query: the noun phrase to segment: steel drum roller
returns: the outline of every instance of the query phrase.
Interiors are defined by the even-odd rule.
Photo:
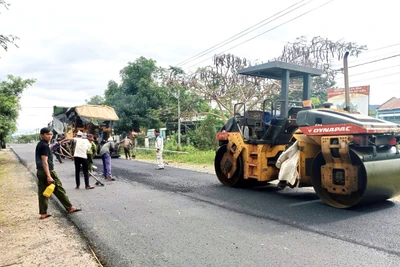
[[[377,202],[391,198],[400,195],[400,154],[396,154],[396,149],[393,147],[382,151],[377,151],[375,156],[371,156],[371,150],[367,151],[351,149],[350,156],[353,166],[357,167],[358,171],[358,175],[357,179],[358,185],[358,190],[349,195],[332,193],[322,186],[321,179],[321,167],[325,165],[325,160],[320,152],[314,160],[312,167],[312,178],[313,186],[316,192],[323,201],[329,205],[339,208],[348,208],[358,204]]]

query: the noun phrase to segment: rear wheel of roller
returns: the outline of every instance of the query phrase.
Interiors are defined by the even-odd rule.
[[[244,185],[243,172],[243,161],[241,156],[239,156],[236,163],[237,167],[236,171],[235,172],[231,178],[228,178],[221,168],[221,165],[232,164],[229,162],[222,162],[224,154],[227,153],[227,145],[222,145],[218,150],[216,154],[214,165],[216,174],[220,182],[224,185],[231,187],[241,187]]]

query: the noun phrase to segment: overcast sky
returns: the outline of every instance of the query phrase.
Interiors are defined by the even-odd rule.
[[[18,123],[19,132],[24,133],[44,126],[51,120],[52,106],[72,106],[85,104],[85,100],[95,95],[103,95],[109,80],[120,82],[119,72],[124,66],[142,56],[156,60],[158,65],[163,67],[174,66],[246,29],[299,2],[298,9],[271,22],[227,45],[183,66],[188,73],[198,67],[212,64],[211,57],[217,53],[225,52],[254,61],[265,62],[279,55],[285,43],[303,35],[309,37],[320,36],[335,40],[341,39],[366,45],[371,50],[358,58],[350,58],[349,66],[365,63],[400,54],[400,37],[397,28],[400,23],[399,9],[400,5],[397,0],[366,1],[360,0],[316,0],[312,1],[288,0],[275,1],[261,0],[238,1],[234,0],[205,0],[199,1],[169,0],[138,1],[128,0],[82,0],[59,1],[5,0],[11,4],[8,10],[0,6],[0,33],[4,35],[13,34],[21,39],[17,41],[19,48],[10,47],[8,53],[0,49],[0,80],[6,79],[7,73],[26,78],[36,78],[37,82],[23,93],[21,100],[22,109]],[[350,86],[371,85],[370,104],[381,104],[392,97],[400,97],[400,57],[394,57],[350,69]],[[343,86],[342,77],[338,77],[338,85]],[[337,62],[339,69],[343,63]]]

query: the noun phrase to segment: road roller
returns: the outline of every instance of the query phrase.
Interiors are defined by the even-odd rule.
[[[219,144],[214,163],[217,178],[222,184],[231,187],[244,187],[268,184],[276,180],[280,189],[288,190],[300,187],[312,187],[323,202],[335,208],[349,208],[362,203],[369,203],[381,201],[400,195],[400,154],[398,148],[400,140],[400,125],[364,115],[350,110],[349,80],[346,53],[344,57],[345,95],[345,109],[334,108],[330,103],[326,103],[320,108],[314,108],[310,100],[312,78],[322,74],[322,70],[279,61],[270,62],[239,70],[238,74],[281,80],[281,90],[279,100],[265,99],[260,110],[246,110],[246,103],[236,103],[234,107],[234,116],[228,120],[216,135]],[[289,83],[291,78],[302,79],[303,88],[301,101],[289,100]],[[284,154],[295,149],[293,156],[285,156],[293,162],[292,169],[283,173],[283,167],[279,168],[278,164]],[[295,183],[288,184],[285,176],[295,177]]]

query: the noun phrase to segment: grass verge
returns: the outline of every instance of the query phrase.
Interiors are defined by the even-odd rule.
[[[183,154],[174,152],[163,151],[163,156],[164,160],[169,161],[196,165],[200,165],[213,166],[214,164],[215,151],[209,150],[211,151],[200,151],[188,152],[187,154]],[[134,152],[136,156],[136,159],[143,159],[150,160],[155,159],[155,150],[149,150],[135,149]],[[124,157],[123,153],[121,153],[121,157]]]

